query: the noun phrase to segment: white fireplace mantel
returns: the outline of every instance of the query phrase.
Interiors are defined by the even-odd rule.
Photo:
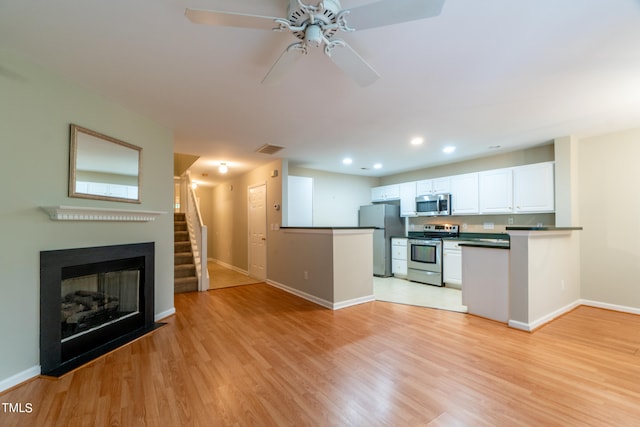
[[[49,215],[51,220],[58,221],[110,221],[133,222],[145,222],[154,221],[157,216],[167,213],[160,211],[148,211],[85,207],[64,206],[55,206],[51,207],[42,207]]]

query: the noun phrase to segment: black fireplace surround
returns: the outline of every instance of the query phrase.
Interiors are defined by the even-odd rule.
[[[143,243],[49,251],[40,251],[40,361],[42,374],[58,377],[93,359],[135,339],[157,328],[160,324],[154,322],[154,270],[155,246],[153,242]],[[134,278],[134,294],[122,298],[114,293],[109,294],[97,289],[86,290],[80,289],[65,293],[63,283],[76,280],[82,281],[82,277],[102,277],[106,275],[121,274]],[[136,309],[122,310],[118,307],[134,304]],[[134,300],[127,304],[122,299]]]

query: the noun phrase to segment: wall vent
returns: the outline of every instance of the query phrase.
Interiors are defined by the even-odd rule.
[[[278,152],[284,148],[284,147],[275,145],[265,144],[256,150],[256,152],[264,154],[272,155]]]

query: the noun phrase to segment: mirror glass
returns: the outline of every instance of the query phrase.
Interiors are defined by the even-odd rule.
[[[133,203],[140,203],[140,180],[141,148],[76,125],[71,125],[70,152],[69,196],[74,197],[118,201]]]

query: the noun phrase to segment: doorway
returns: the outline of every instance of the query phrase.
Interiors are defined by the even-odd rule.
[[[248,272],[250,276],[261,281],[266,280],[267,243],[266,240],[267,229],[266,210],[266,184],[264,183],[248,187],[248,245],[249,251],[248,255],[249,267]]]

